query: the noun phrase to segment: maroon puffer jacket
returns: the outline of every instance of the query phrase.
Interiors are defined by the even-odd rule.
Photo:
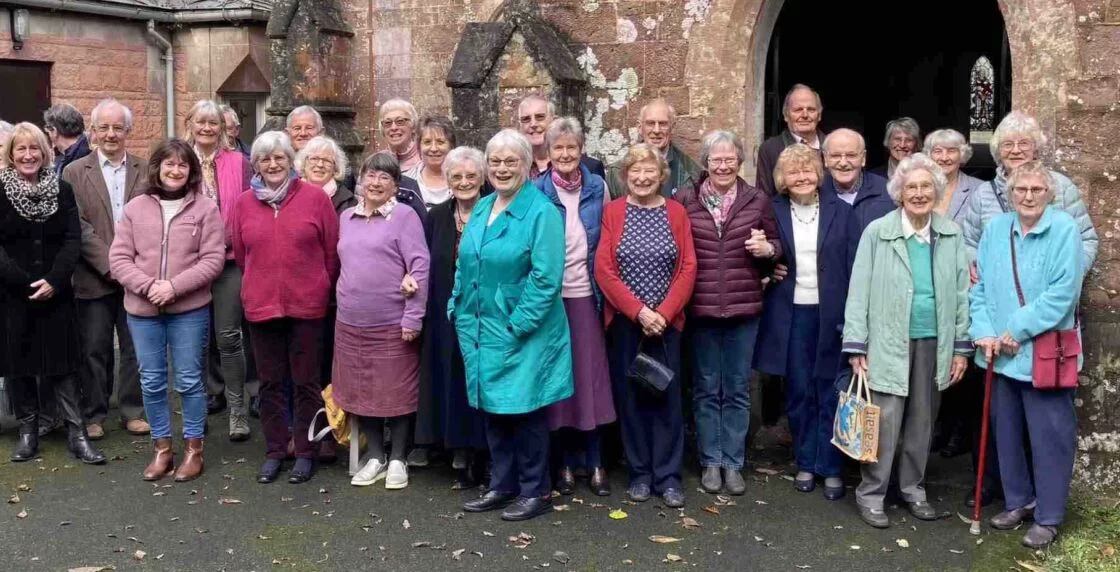
[[[714,219],[698,198],[698,188],[708,176],[705,172],[695,187],[681,191],[675,196],[686,208],[691,222],[697,262],[697,277],[690,305],[690,315],[698,317],[725,318],[758,316],[762,313],[764,287],[761,279],[770,273],[774,260],[780,259],[782,252],[777,225],[774,217],[770,199],[760,190],[739,179],[737,185],[737,196],[725,222],[723,236],[717,234]],[[745,243],[751,236],[751,229],[762,229],[775,250],[773,259],[757,259],[746,250]]]

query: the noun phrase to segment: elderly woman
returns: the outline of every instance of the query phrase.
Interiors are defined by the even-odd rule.
[[[348,166],[347,156],[335,140],[326,136],[316,136],[307,142],[297,154],[295,160],[295,169],[301,179],[323,189],[331,199],[332,205],[339,214],[348,209],[356,206],[359,201],[354,192],[343,184]]]
[[[196,478],[203,473],[203,444],[207,412],[204,379],[206,348],[210,322],[211,282],[220,274],[225,262],[224,226],[217,205],[199,192],[202,177],[199,162],[189,145],[175,138],[157,145],[149,161],[147,193],[132,200],[126,205],[108,256],[113,278],[124,286],[128,326],[137,349],[145,411],[150,423],[155,454],[143,473],[144,480],[155,481],[174,471],[174,481],[183,482]],[[176,467],[172,445],[172,427],[168,396],[168,366],[174,367],[175,388],[181,397],[185,451],[184,458]]]
[[[980,280],[972,290],[971,335],[979,349],[976,361],[982,368],[995,359],[991,409],[1007,509],[990,520],[995,529],[1014,529],[1033,516],[1034,523],[1022,538],[1022,543],[1035,550],[1051,545],[1063,520],[1070,488],[1077,438],[1074,388],[1038,388],[1032,383],[1036,361],[1034,338],[1053,331],[1064,338],[1078,340],[1080,336],[1076,315],[1084,273],[1080,231],[1073,217],[1053,203],[1054,183],[1048,170],[1035,160],[1018,165],[1006,181],[1014,210],[991,219],[977,249]],[[1076,350],[1065,355],[1076,358],[1078,371],[1082,364],[1079,341]]]
[[[308,426],[322,404],[320,385],[322,338],[331,289],[339,273],[338,244],[339,218],[324,190],[295,177],[292,168],[294,153],[287,135],[276,130],[261,134],[253,144],[251,157],[258,174],[251,180],[251,191],[239,197],[231,227],[235,258],[244,275],[241,297],[253,340],[252,348],[260,377],[261,422],[267,445],[266,459],[259,472],[258,483],[275,482],[284,461],[289,433],[285,412],[291,390],[296,461],[289,475],[289,483],[304,483],[313,476],[317,452],[306,436]]]
[[[1036,119],[1022,112],[1012,111],[1000,122],[993,134],[990,143],[992,155],[997,158],[997,173],[993,181],[983,183],[973,192],[966,208],[962,224],[966,246],[971,260],[975,259],[977,245],[989,221],[1001,213],[1010,212],[1013,208],[1007,183],[1010,173],[1016,168],[1030,161],[1040,160],[1047,144],[1047,139]],[[1067,176],[1052,170],[1048,172],[1052,183],[1050,189],[1051,203],[1070,214],[1077,223],[1082,241],[1082,269],[1085,273],[1093,266],[1099,247],[1099,238],[1077,187]],[[978,277],[973,276],[974,283]]]
[[[895,170],[900,162],[907,157],[916,152],[920,141],[920,129],[917,121],[909,117],[902,117],[889,121],[886,125],[883,146],[888,152],[888,162],[870,171],[887,179],[892,178]]]
[[[841,455],[831,444],[832,422],[837,400],[834,382],[841,364],[839,330],[842,326],[852,264],[861,229],[855,210],[835,194],[819,192],[823,171],[819,153],[804,144],[796,144],[781,151],[773,176],[779,194],[773,200],[773,213],[783,256],[781,263],[788,267],[788,276],[767,288],[758,344],[754,351],[754,367],[767,374],[784,376],[786,380],[786,404],[798,472],[793,483],[797,490],[808,493],[815,489],[817,476],[824,479],[824,496],[830,500],[841,499],[845,493],[841,475]]]
[[[3,289],[0,300],[4,336],[0,348],[0,377],[4,377],[19,425],[18,442],[10,457],[13,462],[28,461],[39,457],[39,383],[51,384],[60,414],[68,428],[68,448],[77,459],[90,464],[105,463],[105,455],[92,446],[88,438],[80,407],[77,376],[81,363],[75,301],[70,281],[80,255],[81,230],[78,210],[71,186],[58,178],[51,166],[53,154],[46,135],[35,125],[26,122],[15,125],[0,160],[0,285]]]
[[[544,139],[549,152],[550,166],[535,181],[538,188],[557,206],[565,221],[565,245],[562,295],[572,340],[574,393],[572,397],[548,407],[549,428],[556,436],[554,442],[560,445],[560,462],[555,489],[562,494],[572,494],[575,486],[574,468],[581,467],[587,469],[591,491],[598,496],[610,495],[610,485],[602,461],[599,427],[614,422],[616,417],[612,396],[606,347],[601,321],[602,294],[594,279],[594,262],[601,234],[601,221],[604,207],[609,198],[603,178],[593,174],[581,162],[584,140],[582,128],[576,118],[564,117],[552,121],[545,130]]]
[[[420,363],[419,337],[426,308],[429,256],[420,217],[411,209],[396,202],[396,190],[401,175],[397,161],[390,153],[375,153],[363,163],[358,175],[362,201],[341,214],[338,249],[341,271],[337,288],[338,311],[332,381],[335,401],[346,412],[358,416],[369,445],[366,460],[350,482],[355,486],[369,486],[384,478],[386,489],[404,489],[409,482],[405,461],[413,414],[417,410]],[[399,284],[407,273],[417,281],[417,292],[406,299]],[[385,425],[389,425],[392,441],[391,456],[386,464],[383,440]]]
[[[241,153],[228,148],[225,120],[219,104],[211,100],[199,100],[188,112],[184,122],[186,142],[192,146],[200,162],[202,176],[200,190],[202,195],[217,203],[226,229],[226,261],[220,275],[211,285],[212,299],[209,362],[207,384],[208,412],[215,413],[229,405],[229,438],[235,442],[249,439],[250,430],[247,418],[245,389],[246,367],[242,337],[243,311],[240,295],[242,272],[233,259],[230,226],[234,206],[239,196],[250,187],[251,166]]]
[[[938,519],[938,512],[927,502],[924,479],[933,425],[939,402],[939,392],[962,379],[972,347],[968,334],[968,267],[959,227],[933,209],[943,196],[946,180],[940,168],[928,156],[918,153],[901,161],[887,188],[901,208],[871,223],[862,234],[853,268],[843,331],[843,348],[855,373],[865,373],[872,393],[872,402],[880,408],[878,462],[861,465],[862,481],[855,491],[861,518],[873,527],[886,528],[890,522],[884,510],[884,499],[897,458],[899,490],[913,517],[924,520]]]
[[[452,199],[432,208],[425,221],[425,234],[430,256],[428,305],[423,336],[423,358],[421,364],[420,401],[416,424],[416,443],[425,446],[441,444],[452,453],[451,467],[458,472],[453,489],[470,488],[480,484],[486,469],[486,435],[482,414],[469,404],[463,358],[455,328],[447,313],[453,287],[460,242],[467,224],[471,221],[474,207],[478,203],[485,176],[485,159],[481,151],[468,147],[458,147],[449,152],[441,168],[452,194]]]
[[[418,114],[414,106],[406,100],[394,98],[387,101],[380,106],[378,119],[380,133],[385,139],[389,148],[394,154],[403,172],[409,172],[422,162],[415,130],[415,126],[418,120]]]
[[[737,135],[727,131],[713,131],[703,138],[700,163],[705,166],[695,187],[683,190],[676,197],[688,211],[696,253],[697,279],[689,308],[694,346],[693,395],[698,449],[702,471],[701,488],[706,492],[739,495],[745,493],[745,482],[740,472],[745,462],[745,447],[750,414],[749,389],[750,368],[763,308],[764,279],[783,251],[770,199],[764,192],[748,184],[737,175],[745,153]]]
[[[564,223],[557,210],[527,177],[532,156],[530,143],[515,130],[505,129],[493,137],[486,146],[487,176],[496,192],[478,201],[459,244],[458,267],[448,313],[454,320],[465,365],[469,405],[484,412],[492,465],[491,489],[481,498],[463,504],[467,512],[482,512],[517,503],[502,513],[502,520],[527,520],[552,510],[548,469],[549,449],[546,406],[571,396],[573,391],[570,335],[561,294],[564,264]]]
[[[660,189],[671,173],[663,154],[649,144],[632,145],[620,164],[620,175],[628,193],[623,200],[612,201],[604,210],[600,242],[596,255],[595,274],[605,299],[605,320],[611,345],[609,358],[614,398],[621,422],[623,446],[629,472],[628,498],[635,502],[646,502],[655,491],[669,507],[678,508],[684,505],[681,471],[684,442],[680,371],[680,348],[685,319],[684,309],[691,296],[696,279],[696,258],[688,212],[678,201],[666,201]],[[673,376],[664,390],[637,384],[628,374],[639,352],[672,370]]]
[[[451,119],[441,115],[423,117],[418,123],[419,143],[421,162],[411,169],[407,170],[404,174],[415,182],[425,206],[429,209],[450,199],[451,195],[446,179],[442,171],[442,164],[449,151],[456,146],[456,138]]]

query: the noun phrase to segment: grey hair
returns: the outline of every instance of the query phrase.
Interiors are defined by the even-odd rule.
[[[441,167],[445,180],[449,175],[450,170],[463,164],[468,162],[473,163],[478,170],[480,176],[484,175],[486,167],[486,161],[482,151],[468,146],[462,146],[452,149],[446,156]]]
[[[934,147],[949,147],[959,149],[961,156],[961,165],[967,163],[973,155],[973,151],[963,134],[953,129],[939,129],[928,134],[925,139],[922,152],[930,156]]]
[[[125,127],[126,131],[131,131],[133,124],[133,115],[130,108],[111,96],[98,102],[91,111],[90,117],[91,123],[97,124],[99,116],[109,108],[113,106],[117,106],[121,109],[124,116]]]
[[[921,170],[926,170],[932,175],[935,193],[935,202],[940,202],[944,195],[947,184],[947,180],[940,167],[927,155],[923,153],[915,153],[900,161],[888,183],[887,188],[889,194],[896,204],[901,204],[902,191],[907,177],[912,173]]]
[[[663,105],[669,110],[670,124],[675,124],[677,119],[677,115],[674,107],[665,99],[659,97],[642,106],[639,113],[639,122],[642,121],[647,111],[652,107],[656,105]]]
[[[830,142],[834,141],[834,136],[838,137],[842,135],[852,135],[857,139],[861,152],[866,152],[866,142],[863,136],[857,131],[847,128],[837,128],[829,133],[824,139],[822,145],[822,149],[825,153],[829,153]]]
[[[313,138],[297,153],[294,162],[295,171],[302,176],[304,164],[311,153],[325,150],[331,154],[335,163],[335,169],[334,178],[338,180],[342,180],[346,174],[348,166],[348,160],[346,155],[336,141],[329,137],[321,135]]]
[[[702,141],[700,156],[700,161],[701,169],[706,169],[712,150],[717,146],[723,144],[728,144],[734,147],[736,154],[737,160],[740,164],[744,161],[745,153],[741,141],[735,133],[724,130],[715,130],[705,135]]]
[[[555,141],[564,136],[572,136],[576,138],[578,146],[583,149],[585,141],[585,137],[580,123],[575,117],[561,117],[553,120],[548,126],[544,134],[546,147],[550,148]]]
[[[901,131],[910,137],[916,142],[921,141],[919,124],[912,117],[900,117],[889,121],[886,125],[883,143],[884,147],[889,149],[893,133],[897,131]]]
[[[489,158],[493,154],[502,150],[508,150],[514,152],[520,160],[522,181],[529,180],[530,166],[533,160],[531,144],[518,130],[507,128],[500,131],[489,140],[485,148],[485,157]],[[486,171],[483,176],[488,176],[488,163],[485,163]]]
[[[220,109],[224,116],[228,114],[232,115],[233,121],[233,125],[238,127],[241,125],[240,120],[236,111],[230,105],[226,104],[221,104]]]
[[[782,111],[784,115],[789,110],[790,100],[795,92],[801,90],[808,90],[815,98],[818,112],[823,112],[823,105],[819,93],[807,85],[799,83],[795,83],[788,91],[783,101]]]
[[[0,135],[6,134],[10,134],[14,129],[14,125],[6,121],[0,120]]]
[[[281,131],[269,131],[259,134],[252,146],[250,156],[250,163],[255,167],[259,160],[266,156],[270,156],[278,149],[284,152],[287,156],[290,163],[294,163],[295,153],[288,135]]]
[[[303,115],[312,115],[314,118],[317,130],[322,131],[324,127],[322,118],[319,112],[313,107],[309,105],[303,105],[295,108],[287,115],[285,124],[286,128],[291,128],[294,118]]]
[[[192,121],[197,116],[214,116],[219,123],[218,144],[218,149],[225,149],[229,147],[229,142],[225,130],[226,126],[225,119],[220,106],[215,100],[199,100],[190,109],[187,113],[184,119],[184,124],[186,131],[184,141],[194,147],[194,135],[192,127]]]
[[[989,144],[992,156],[998,165],[1002,167],[1002,160],[1000,156],[1000,146],[1005,139],[1012,135],[1028,135],[1035,144],[1035,156],[1039,157],[1047,144],[1047,138],[1040,125],[1034,117],[1021,111],[1011,111],[998,124],[991,137]]]
[[[82,135],[85,129],[84,119],[80,111],[74,106],[68,103],[61,103],[52,106],[44,112],[44,126],[56,129],[59,134],[65,137],[78,137]]]
[[[1022,179],[1029,176],[1038,176],[1042,178],[1048,190],[1054,190],[1054,180],[1048,169],[1039,160],[1031,160],[1013,169],[1007,179],[1006,187],[1009,193],[1017,183]]]
[[[384,102],[379,108],[378,117],[378,124],[381,135],[384,135],[383,128],[380,127],[380,119],[390,112],[395,111],[403,111],[407,113],[414,126],[419,121],[419,115],[415,107],[409,102],[403,99],[398,98],[394,98]]]
[[[537,93],[533,93],[526,96],[519,102],[517,110],[519,116],[522,106],[529,102],[536,101],[544,102],[547,106],[547,110],[550,116],[555,116],[556,110],[555,104],[549,99]]]

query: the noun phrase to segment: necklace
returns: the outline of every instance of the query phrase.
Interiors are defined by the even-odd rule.
[[[463,215],[460,209],[460,205],[456,202],[454,213],[454,217],[456,225],[456,229],[459,234],[461,234],[470,218],[470,211],[468,211],[466,215]]]
[[[805,205],[801,205],[792,200],[790,201],[791,207],[791,212],[796,219],[803,225],[809,225],[814,223],[818,219],[820,206],[819,197],[814,197],[818,200],[812,205],[813,211],[812,216],[807,220],[803,219],[798,213],[798,209],[808,210]]]

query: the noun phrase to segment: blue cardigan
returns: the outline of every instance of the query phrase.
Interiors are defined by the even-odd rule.
[[[594,269],[596,252],[601,234],[601,226],[604,204],[604,197],[607,192],[604,178],[591,172],[586,164],[581,162],[580,166],[582,181],[578,210],[581,223],[586,233],[587,241],[587,269],[597,309],[602,310],[602,293],[595,279]],[[551,167],[533,181],[541,191],[559,210],[562,216],[566,221],[566,208],[559,198],[558,193],[552,180],[552,168]]]

